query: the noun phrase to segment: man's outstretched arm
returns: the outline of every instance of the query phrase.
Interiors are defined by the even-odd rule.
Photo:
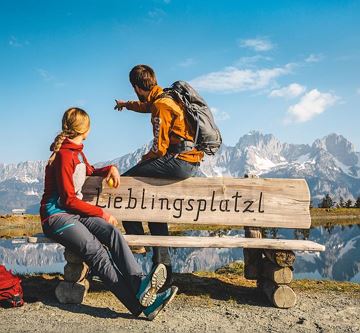
[[[151,113],[149,105],[145,102],[135,101],[129,101],[115,100],[116,104],[114,108],[115,110],[122,111],[124,107],[125,108],[128,110],[130,110],[141,113]]]

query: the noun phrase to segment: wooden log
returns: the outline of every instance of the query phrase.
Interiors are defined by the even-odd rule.
[[[293,273],[291,268],[287,267],[280,267],[267,259],[268,258],[264,258],[262,264],[262,268],[261,273],[264,278],[272,281],[279,285],[280,284],[288,284],[292,281],[293,277]]]
[[[185,247],[198,248],[238,248],[240,247],[245,248],[268,249],[284,250],[305,251],[313,251],[320,252],[325,251],[325,246],[312,241],[304,240],[269,239],[256,239],[237,237],[205,237],[183,236],[161,236],[139,235],[123,235],[129,246],[147,246],[180,247],[187,248]]]
[[[243,251],[244,255],[244,278],[251,280],[257,280],[261,275],[262,249],[246,249],[246,247]],[[245,227],[245,238],[262,238],[261,232],[261,228],[249,227]]]
[[[75,253],[71,251],[66,248],[65,247],[64,256],[65,260],[69,263],[75,264],[79,264],[83,263],[84,260],[76,254]]]
[[[293,266],[296,257],[295,256],[294,252],[291,250],[277,250],[265,249],[264,252],[265,256],[272,262],[276,264],[281,267],[289,267]]]
[[[67,263],[64,268],[64,277],[65,281],[74,282],[79,282],[86,278],[87,275],[89,271],[89,267],[84,263],[83,262],[79,263]]]
[[[165,223],[215,224],[227,226],[234,225],[238,226],[298,228],[310,228],[311,222],[309,207],[310,197],[309,191],[306,181],[302,179],[242,179],[219,177],[209,178],[195,177],[183,180],[176,179],[161,179],[142,177],[123,177],[119,189],[112,188],[100,177],[88,177],[82,190],[84,200],[101,207],[120,220],[141,221],[153,221]]]
[[[89,287],[89,281],[85,279],[83,281],[74,283],[72,282],[65,281],[61,281],[58,285],[55,290],[55,294],[57,299],[61,303],[81,304],[85,298],[87,294]]]
[[[278,285],[273,282],[268,280],[265,280],[261,282],[262,289],[269,300],[273,305],[279,308],[289,308],[293,307],[296,303],[297,298],[295,292],[289,286],[285,285]]]
[[[318,251],[320,252],[325,250],[325,246],[312,241],[302,240],[269,239],[246,238],[240,237],[206,237],[184,236],[163,236],[141,235],[124,235],[125,239],[130,246],[135,245],[140,246],[181,247],[185,248],[189,247],[196,248],[237,248],[241,247],[245,248],[268,249],[281,249],[279,250],[289,249],[303,251]]]

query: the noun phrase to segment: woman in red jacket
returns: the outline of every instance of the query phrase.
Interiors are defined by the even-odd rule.
[[[89,164],[83,152],[83,142],[88,136],[90,129],[90,118],[84,110],[77,108],[70,108],[64,114],[62,121],[62,131],[55,139],[51,147],[52,153],[45,171],[45,187],[40,209],[41,220],[44,233],[81,257],[95,271],[130,312],[137,316],[143,313],[151,320],[173,299],[177,291],[176,287],[169,288],[162,293],[157,293],[166,280],[166,267],[162,264],[157,265],[148,276],[144,276],[141,270],[122,235],[115,227],[117,223],[116,218],[108,214],[101,208],[82,201],[81,189],[87,176],[102,176],[108,180],[113,179],[115,188],[119,186],[120,180],[119,172],[115,166],[108,166],[97,169]]]

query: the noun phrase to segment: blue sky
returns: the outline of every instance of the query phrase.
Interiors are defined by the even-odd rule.
[[[254,129],[273,134],[281,140],[291,143],[311,143],[315,139],[334,132],[344,135],[360,150],[359,112],[360,94],[360,1],[198,1],[162,0],[146,1],[0,1],[0,161],[6,163],[48,158],[50,144],[60,128],[62,114],[69,106],[79,106],[88,111],[92,120],[92,131],[86,143],[88,159],[94,162],[111,159],[133,150],[150,140],[152,136],[149,116],[128,112],[117,113],[113,110],[114,98],[131,99],[136,98],[128,81],[128,72],[136,63],[150,64],[157,73],[159,85],[166,86],[179,79],[190,81],[202,94],[214,111],[226,145],[234,145],[242,135]]]

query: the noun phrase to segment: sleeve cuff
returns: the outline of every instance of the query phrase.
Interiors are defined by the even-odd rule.
[[[104,210],[103,213],[102,218],[106,220],[108,222],[109,222],[110,216],[111,215],[106,212]]]

